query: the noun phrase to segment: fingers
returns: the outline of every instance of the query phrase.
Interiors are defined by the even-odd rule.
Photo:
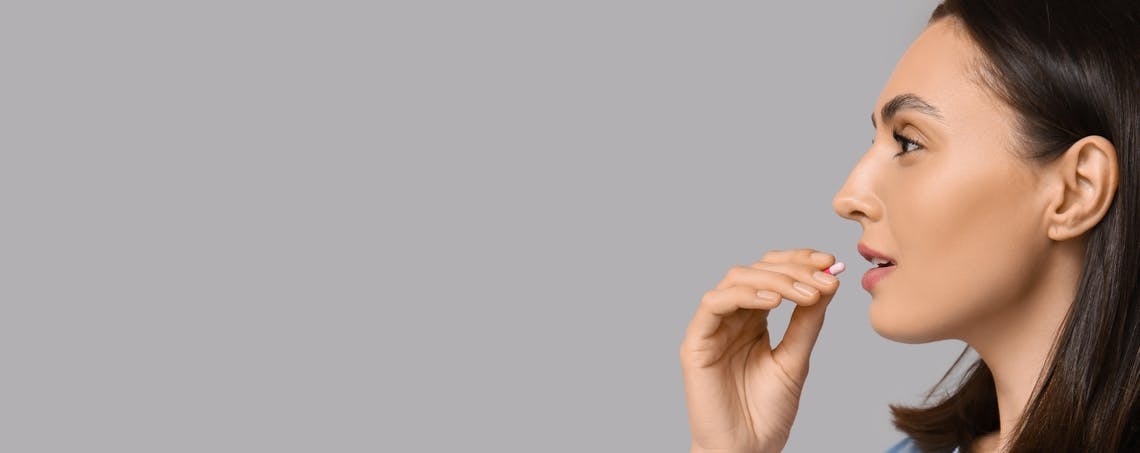
[[[809,265],[814,265],[823,270],[835,263],[835,257],[828,253],[809,248],[800,248],[802,249],[784,250],[773,250],[766,252],[762,258],[754,264],[765,262],[768,263],[795,263]]]
[[[793,312],[784,336],[772,355],[781,356],[785,355],[790,358],[797,358],[805,364],[816,343],[824,321],[827,303],[814,306],[797,306]],[[785,361],[781,363],[789,363],[793,361]]]
[[[715,334],[723,317],[742,309],[772,310],[784,299],[792,300],[798,306],[792,321],[803,333],[803,340],[809,340],[812,327],[821,324],[822,309],[814,311],[804,311],[800,309],[814,306],[822,300],[829,300],[839,286],[838,278],[822,271],[835,263],[835,257],[830,254],[811,249],[768,251],[761,260],[749,266],[733,266],[715,289],[705,293],[690,325],[688,334],[701,338]]]
[[[706,292],[694,317],[689,327],[689,334],[699,338],[704,338],[710,336],[716,332],[720,325],[722,317],[735,312],[740,309],[751,309],[770,310],[780,304],[781,298],[775,293],[770,297],[761,297],[755,288],[743,286],[733,286],[725,289],[716,289]]]
[[[809,249],[769,252],[764,259],[752,264],[752,267],[786,273],[821,290],[821,296],[814,304],[800,304],[794,309],[787,329],[780,343],[772,352],[775,359],[784,366],[788,372],[794,376],[806,376],[810,359],[810,355],[816,343],[823,324],[828,303],[838,289],[839,283],[838,278],[817,270],[829,267],[836,261],[833,256]]]
[[[838,277],[827,273],[812,265],[803,265],[787,263],[774,264],[763,262],[757,262],[750,266],[752,268],[782,273],[791,277],[796,281],[814,288],[820,291],[823,296],[833,294],[839,285],[839,281]]]
[[[823,295],[834,293],[838,286],[838,278],[824,273],[815,267],[795,264],[780,264],[760,263],[753,266],[735,266],[729,270],[724,279],[718,284],[717,289],[724,289],[736,286],[746,286],[758,291],[763,290],[772,291],[800,305],[815,305]],[[816,271],[821,273],[818,281]]]
[[[836,262],[835,256],[812,249],[800,249],[784,251],[770,251],[759,261],[754,263],[749,267],[788,274],[798,281],[811,285],[820,291],[820,296],[813,303],[796,305],[784,335],[780,343],[772,352],[777,361],[784,364],[788,372],[796,376],[806,376],[811,353],[817,341],[823,325],[826,312],[826,307],[838,289],[839,283],[838,278],[822,271]]]
[[[721,290],[712,290],[707,293],[701,302],[709,313],[723,316],[731,313],[741,308],[760,309],[770,310],[779,304],[781,300],[776,293],[767,293],[763,295],[753,288],[741,286],[735,286]]]

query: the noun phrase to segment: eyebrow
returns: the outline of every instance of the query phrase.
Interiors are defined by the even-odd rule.
[[[924,114],[932,117],[944,123],[944,118],[940,110],[915,94],[909,93],[905,93],[894,97],[882,107],[880,117],[887,122],[891,121],[896,114],[901,111],[907,109],[912,109]],[[877,129],[877,124],[875,119],[874,112],[872,112],[871,119],[873,127]]]

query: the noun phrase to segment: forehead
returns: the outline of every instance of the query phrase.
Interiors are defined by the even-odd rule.
[[[981,54],[963,29],[951,19],[942,19],[931,24],[917,37],[897,63],[887,83],[877,101],[873,112],[874,118],[879,118],[881,107],[897,95],[908,93],[914,94],[930,103],[943,113],[949,123],[980,113],[979,110],[995,110],[994,100],[974,81],[976,62],[981,58]]]

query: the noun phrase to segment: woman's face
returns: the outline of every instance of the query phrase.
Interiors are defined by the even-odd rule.
[[[1035,173],[1015,156],[1013,112],[972,80],[975,66],[970,62],[982,54],[952,19],[943,19],[928,26],[901,58],[876,103],[872,116],[875,126],[873,142],[832,202],[838,215],[859,222],[864,231],[860,243],[892,258],[897,267],[871,288],[870,320],[874,329],[885,338],[908,343],[918,343],[965,336],[1013,313],[1032,288],[1034,267],[1049,245]],[[882,113],[887,105],[895,106],[893,115]],[[891,102],[906,94],[915,96],[909,100]],[[930,104],[926,112],[917,102]]]

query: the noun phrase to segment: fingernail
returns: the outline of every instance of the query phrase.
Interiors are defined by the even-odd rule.
[[[763,299],[774,301],[780,301],[781,299],[778,293],[772,291],[766,290],[761,290],[757,292],[757,296]]]
[[[813,277],[815,280],[825,284],[829,284],[834,283],[838,278],[834,276],[821,271],[817,271],[813,273]]]
[[[793,287],[799,292],[806,296],[813,296],[818,291],[814,288],[803,284],[799,282],[794,282]]]
[[[810,256],[811,259],[816,260],[824,260],[830,255],[822,252],[813,252]]]

